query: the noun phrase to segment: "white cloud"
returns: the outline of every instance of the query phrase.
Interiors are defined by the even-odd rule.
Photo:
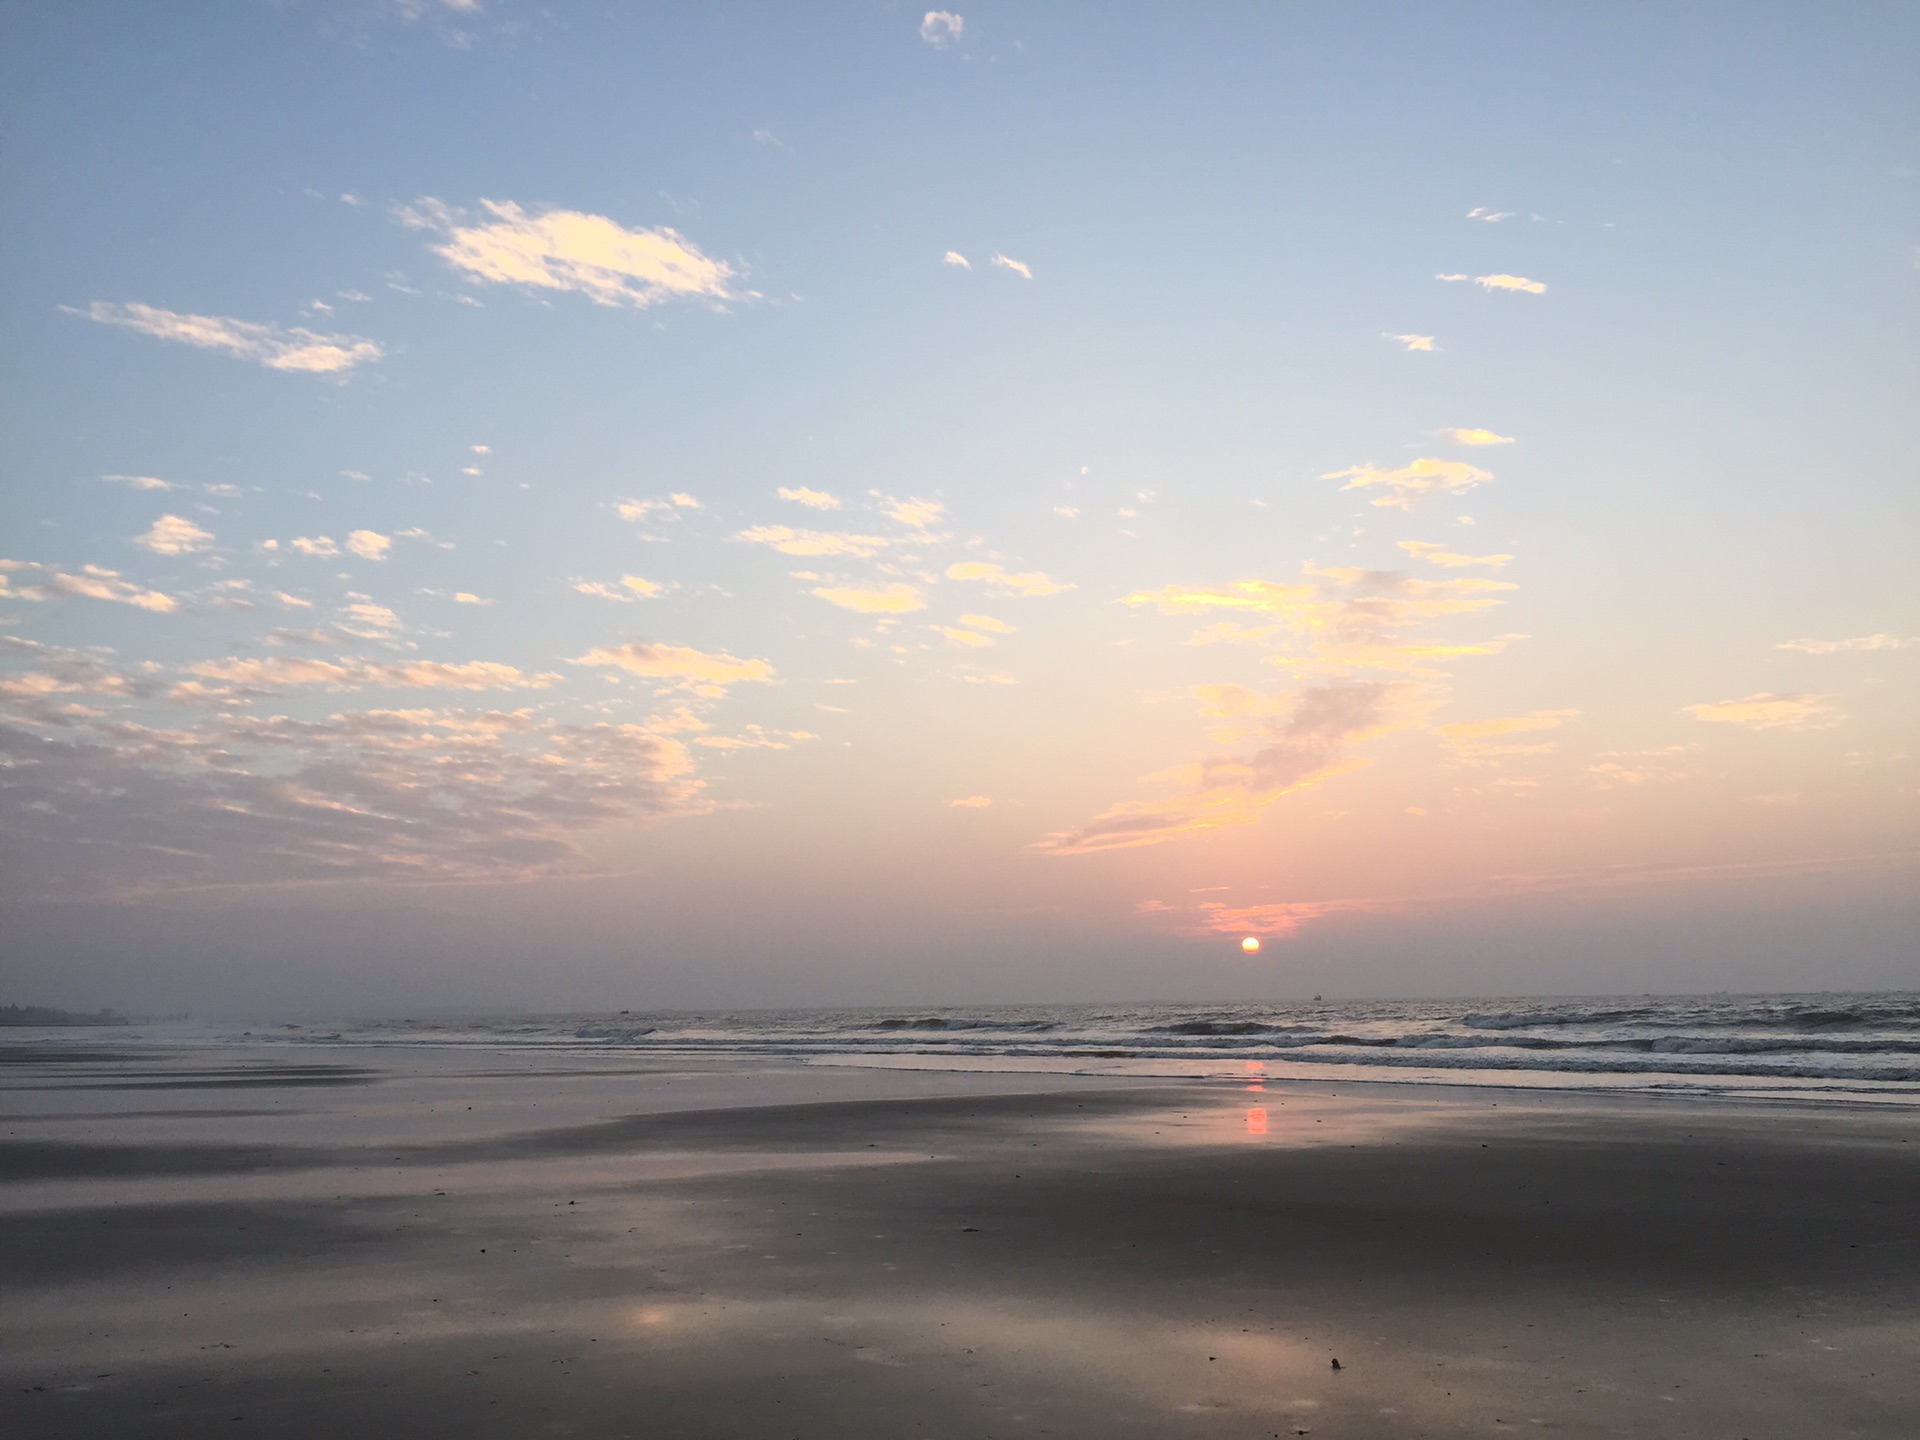
[[[1501,273],[1475,277],[1475,283],[1489,290],[1504,290],[1536,294],[1545,293],[1547,287],[1544,283],[1518,276]]]
[[[1870,635],[1836,640],[1802,639],[1779,642],[1774,649],[1813,655],[1878,651],[1899,649],[1916,642],[1892,635],[1878,633]]]
[[[162,479],[152,476],[109,474],[101,477],[103,481],[124,485],[136,490],[145,491],[171,491],[180,487]]]
[[[1501,445],[1515,443],[1514,437],[1504,436],[1490,430],[1478,428],[1455,428],[1442,429],[1439,433],[1460,444],[1477,446],[1490,445]]]
[[[224,352],[274,370],[307,373],[343,373],[383,357],[383,348],[373,341],[357,336],[320,334],[300,327],[287,328],[224,317],[180,313],[136,303],[121,305],[95,301],[83,311],[70,311],[102,323],[130,328],[161,339]]]
[[[701,298],[717,302],[737,298],[728,285],[736,273],[725,262],[710,258],[670,227],[628,230],[607,217],[557,208],[533,216],[514,203],[482,200],[491,222],[465,226],[451,209],[429,198],[400,213],[404,224],[446,232],[447,243],[433,247],[436,254],[479,281],[581,293],[600,305],[644,308],[674,298]]]
[[[0,559],[0,599],[46,600],[55,596],[89,598],[125,604],[157,613],[169,613],[178,609],[178,602],[172,597],[159,591],[145,590],[121,577],[117,571],[89,564],[82,566],[78,573],[67,572],[47,564]],[[14,576],[29,577],[24,584],[14,584]]]
[[[1358,466],[1324,475],[1322,479],[1347,479],[1344,491],[1382,485],[1389,492],[1372,500],[1373,505],[1409,510],[1420,500],[1432,495],[1458,494],[1491,480],[1491,473],[1463,462],[1421,457],[1404,467],[1387,471],[1373,466]]]
[[[823,556],[848,555],[868,559],[889,543],[884,537],[836,532],[820,532],[777,525],[765,525],[747,528],[733,536],[736,541],[767,545],[784,554],[799,556]]]
[[[623,587],[645,598],[655,598],[663,593],[666,587],[656,582],[631,574],[626,574],[621,578]]]
[[[945,573],[947,578],[962,581],[975,581],[1004,587],[1030,597],[1041,597],[1064,592],[1073,586],[1055,581],[1041,572],[1010,573],[997,563],[969,561],[952,564]]]
[[[964,18],[957,13],[934,10],[925,13],[919,27],[919,34],[927,44],[936,48],[946,48],[962,36],[965,26]]]
[[[455,593],[454,600],[459,604],[486,607],[496,603],[490,598],[482,598],[470,592],[460,591]]]
[[[1698,704],[1682,708],[1683,713],[1705,722],[1732,724],[1755,730],[1783,728],[1792,729],[1830,728],[1846,718],[1824,697],[1807,693],[1785,694],[1762,692],[1741,699]]]
[[[1485,221],[1487,223],[1498,223],[1513,218],[1516,212],[1503,212],[1493,211],[1487,207],[1475,207],[1465,218]]]
[[[303,555],[315,558],[336,558],[340,553],[339,547],[328,536],[317,537],[296,537],[289,542],[293,549]],[[266,548],[277,548],[276,542],[265,542]]]
[[[704,508],[701,502],[696,498],[684,492],[674,492],[669,497],[671,504],[678,508],[694,509],[696,510]]]
[[[157,554],[171,556],[189,553],[204,549],[215,539],[212,533],[183,517],[165,513],[146,532],[134,538],[135,543]]]
[[[643,678],[674,681],[678,688],[712,696],[722,694],[727,686],[742,682],[765,683],[772,680],[775,668],[765,660],[742,660],[724,653],[713,654],[693,648],[632,641],[616,647],[597,647],[569,662],[577,665],[616,667]]]
[[[971,270],[971,265],[965,256],[956,251],[950,250],[943,255],[943,264]]]
[[[839,499],[829,493],[806,487],[783,487],[778,488],[777,493],[780,498],[820,510],[840,509],[842,503]]]
[[[1409,334],[1400,334],[1387,337],[1402,343],[1409,352],[1432,352],[1435,347],[1435,337],[1429,335]]]
[[[991,263],[996,266],[1007,269],[1029,280],[1033,278],[1032,270],[1027,264],[996,252],[991,258]]]
[[[385,560],[392,544],[391,537],[366,529],[359,529],[350,533],[346,547],[356,555],[371,560]]]

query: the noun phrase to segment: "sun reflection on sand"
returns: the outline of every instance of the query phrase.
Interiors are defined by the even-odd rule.
[[[1246,1122],[1248,1134],[1264,1136],[1268,1133],[1268,1114],[1265,1108],[1259,1107],[1254,1107],[1247,1111]]]

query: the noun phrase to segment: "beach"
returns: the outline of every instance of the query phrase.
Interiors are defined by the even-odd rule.
[[[1462,1436],[1518,1432],[1721,1437],[1920,1434],[1920,1130],[1912,1106],[1853,1101],[1225,1077],[1193,1079],[839,1066],[778,1057],[549,1053],[430,1046],[132,1045],[102,1034],[56,1044],[29,1035],[0,1042],[0,1368],[8,1433],[26,1436]]]

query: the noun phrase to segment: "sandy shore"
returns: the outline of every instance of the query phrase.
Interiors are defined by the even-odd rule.
[[[417,1050],[121,1050],[0,1043],[0,1413],[17,1436],[674,1436],[809,1437],[1606,1435],[1768,1437],[1920,1435],[1920,1114],[1856,1106],[1337,1085],[1164,1084],[971,1074]]]

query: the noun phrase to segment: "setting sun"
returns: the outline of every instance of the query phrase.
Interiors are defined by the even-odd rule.
[[[1259,952],[1262,943],[1258,937],[1249,935],[1240,942],[1240,948],[1249,955]]]

